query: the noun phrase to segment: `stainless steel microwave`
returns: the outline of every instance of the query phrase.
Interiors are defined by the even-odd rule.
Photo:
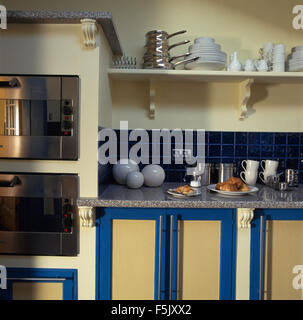
[[[59,160],[77,160],[79,151],[78,140],[79,132],[79,76],[26,76],[2,75],[0,78],[0,158],[40,159]]]
[[[0,174],[0,254],[35,255],[74,256],[78,254],[79,250],[79,230],[76,203],[78,195],[78,176],[73,174],[14,174]]]

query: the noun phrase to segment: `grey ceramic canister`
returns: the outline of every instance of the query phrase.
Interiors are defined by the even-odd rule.
[[[158,187],[162,185],[165,179],[165,172],[161,166],[150,164],[152,165],[147,165],[147,166],[143,168],[142,173],[144,176],[144,184],[149,187]]]
[[[126,180],[126,184],[129,188],[133,189],[137,189],[141,187],[144,183],[144,177],[142,173],[138,171],[132,171],[127,174]]]

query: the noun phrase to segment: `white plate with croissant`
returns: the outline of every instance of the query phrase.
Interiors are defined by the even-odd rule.
[[[175,189],[168,189],[167,192],[169,194],[176,197],[191,197],[201,195],[201,191],[200,189],[196,189],[189,187],[191,186],[186,185],[185,186],[181,186]]]
[[[253,193],[258,192],[259,188],[245,184],[240,178],[232,177],[222,183],[212,184],[207,187],[208,190],[219,193],[220,194],[234,196],[245,195]]]

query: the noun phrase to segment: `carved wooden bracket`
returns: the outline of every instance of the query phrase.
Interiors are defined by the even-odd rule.
[[[237,209],[238,221],[238,228],[242,229],[251,227],[251,221],[253,220],[254,216],[254,210],[256,209],[250,208],[239,208]]]
[[[96,48],[96,34],[98,30],[96,20],[92,19],[82,19],[81,21],[82,27],[83,43],[85,48],[89,49],[93,49]]]
[[[253,85],[254,81],[254,79],[248,79],[239,83],[239,104],[240,110],[239,119],[242,120],[246,118],[247,112],[247,105],[249,100],[251,96],[251,86]]]
[[[80,206],[78,207],[81,224],[82,227],[94,227],[95,225],[96,216],[94,207],[82,206]]]

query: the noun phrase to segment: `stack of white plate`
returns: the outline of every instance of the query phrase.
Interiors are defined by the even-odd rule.
[[[189,46],[189,51],[190,55],[186,58],[197,57],[199,58],[195,61],[190,63],[185,64],[185,69],[194,70],[220,70],[224,69],[226,65],[227,57],[226,53],[222,52],[220,44],[216,44],[214,38],[204,37],[200,37],[195,39],[193,45]]]
[[[288,57],[288,65],[289,71],[294,72],[298,72],[303,71],[303,45],[299,46],[292,48],[292,52],[291,53]]]
[[[284,44],[277,44],[279,45],[275,45],[273,51],[273,62],[272,60],[273,66],[273,71],[276,72],[285,72],[285,55],[286,49]]]

